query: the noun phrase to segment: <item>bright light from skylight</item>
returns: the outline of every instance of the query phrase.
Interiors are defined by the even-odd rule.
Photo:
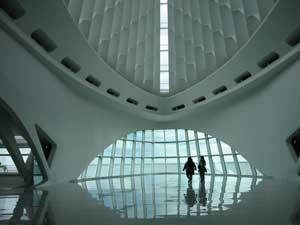
[[[168,41],[168,0],[160,0],[160,93],[168,93],[169,91],[169,62]]]

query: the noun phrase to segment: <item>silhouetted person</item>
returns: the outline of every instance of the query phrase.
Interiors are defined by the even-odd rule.
[[[206,206],[207,199],[206,196],[205,184],[206,183],[202,182],[199,190],[199,202],[202,206]]]
[[[203,156],[201,156],[200,161],[198,167],[198,171],[200,175],[201,181],[201,183],[204,183],[205,178],[205,174],[207,171],[206,166],[206,162]]]
[[[197,194],[196,196],[194,189],[193,191],[192,183],[189,183],[189,185],[186,191],[186,194],[184,194],[186,204],[190,207],[192,207],[196,204],[197,200]]]
[[[191,157],[188,157],[188,159],[184,166],[183,171],[185,170],[186,171],[186,175],[189,180],[190,183],[192,180],[192,176],[194,175],[194,171],[197,169],[196,166]]]

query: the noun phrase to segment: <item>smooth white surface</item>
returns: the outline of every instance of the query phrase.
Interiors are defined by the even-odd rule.
[[[169,122],[158,122],[140,117],[135,111],[126,110],[114,101],[86,91],[79,86],[62,78],[66,75],[56,70],[51,71],[34,57],[1,29],[0,76],[1,81],[0,95],[12,108],[24,123],[42,157],[42,155],[34,124],[38,124],[57,144],[58,148],[53,160],[52,169],[48,167],[45,159],[44,164],[50,177],[50,182],[61,182],[76,178],[96,155],[115,140],[135,130],[159,128],[183,128],[197,130],[207,133],[224,141],[241,152],[255,167],[267,175],[271,176],[296,179],[296,168],[285,141],[290,134],[298,128],[300,111],[299,101],[300,97],[298,72],[300,65],[298,61],[269,81],[269,83],[249,90],[245,86],[243,95],[234,96],[219,101],[217,105],[186,115],[180,119]]]
[[[228,204],[228,209],[224,210],[225,201],[220,203],[220,206],[215,207],[207,216],[204,209],[200,206],[200,213],[197,215],[197,206],[190,208],[182,200],[188,184],[183,181],[181,185],[182,190],[178,201],[176,188],[179,188],[176,178],[174,181],[167,184],[173,187],[169,189],[174,195],[170,192],[167,196],[172,197],[173,201],[165,201],[165,195],[160,195],[156,196],[156,202],[168,207],[169,206],[180,204],[179,209],[184,209],[182,215],[173,214],[167,215],[163,214],[155,218],[144,219],[140,218],[121,218],[118,211],[105,207],[101,199],[105,198],[109,198],[109,195],[102,194],[98,195],[97,191],[90,193],[80,187],[76,184],[67,184],[56,186],[43,190],[27,191],[22,194],[19,191],[11,192],[8,197],[2,190],[0,200],[0,208],[1,210],[0,223],[16,225],[21,223],[21,221],[27,221],[36,225],[40,224],[59,225],[83,225],[102,224],[109,225],[132,224],[197,224],[252,225],[297,225],[300,221],[300,200],[299,183],[295,182],[285,182],[278,180],[264,180],[250,190],[241,191],[236,196],[238,202],[232,205]],[[220,195],[220,193],[224,193],[224,199],[229,200],[235,194],[235,189],[228,189],[224,192],[219,190],[218,182],[212,191],[212,195]],[[132,191],[138,193],[139,189],[130,189],[124,192],[119,189],[115,189],[119,197],[115,198],[116,204],[122,203],[122,196]],[[165,212],[170,212],[171,208],[160,208]],[[144,206],[150,208],[154,205],[149,204]],[[159,185],[156,185],[157,191],[160,191]],[[131,207],[136,207],[135,202],[133,202]],[[186,214],[190,209],[191,215]],[[195,191],[199,188],[195,186]]]

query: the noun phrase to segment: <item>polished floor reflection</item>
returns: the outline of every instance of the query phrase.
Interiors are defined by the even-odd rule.
[[[188,225],[192,224],[253,225],[300,225],[300,198],[299,181],[264,179],[258,179],[250,177],[225,177],[219,176],[211,177],[207,176],[204,185],[199,184],[199,178],[195,176],[191,185],[189,185],[185,176],[171,175],[148,175],[146,176],[139,176],[94,180],[88,181],[78,184],[71,183],[61,184],[37,190],[29,190],[0,188],[0,224],[61,225],[97,225],[102,224],[106,225],[165,224],[175,225],[180,224]]]
[[[174,217],[193,216],[197,216],[208,215],[215,211],[224,211],[240,202],[240,194],[251,190],[263,179],[254,177],[207,176],[205,183],[200,183],[198,175],[195,175],[191,184],[188,184],[187,179],[184,175],[162,174],[164,175],[153,175],[135,176],[112,178],[93,180],[80,183],[80,185],[90,193],[93,197],[101,202],[104,206],[112,209],[119,214],[120,218],[132,218],[145,219],[162,218],[170,216]]]

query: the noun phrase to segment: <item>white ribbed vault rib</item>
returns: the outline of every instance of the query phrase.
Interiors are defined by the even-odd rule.
[[[170,92],[175,93],[186,88],[203,79],[230,59],[237,51],[250,37],[255,31],[263,19],[274,5],[275,0],[173,0],[169,2],[169,16],[170,70]]]
[[[183,90],[202,80],[232,57],[243,44],[247,41],[256,30],[263,19],[274,5],[275,0],[168,0],[169,28],[169,62],[170,94],[174,94]],[[90,45],[107,63],[121,75],[138,86],[153,93],[159,94],[160,74],[160,50],[159,46],[160,38],[160,0],[64,0],[71,15]]]
[[[145,89],[152,92],[159,92],[159,12],[159,0],[65,0],[68,10],[82,33],[96,52],[114,69],[121,75],[128,80]]]

